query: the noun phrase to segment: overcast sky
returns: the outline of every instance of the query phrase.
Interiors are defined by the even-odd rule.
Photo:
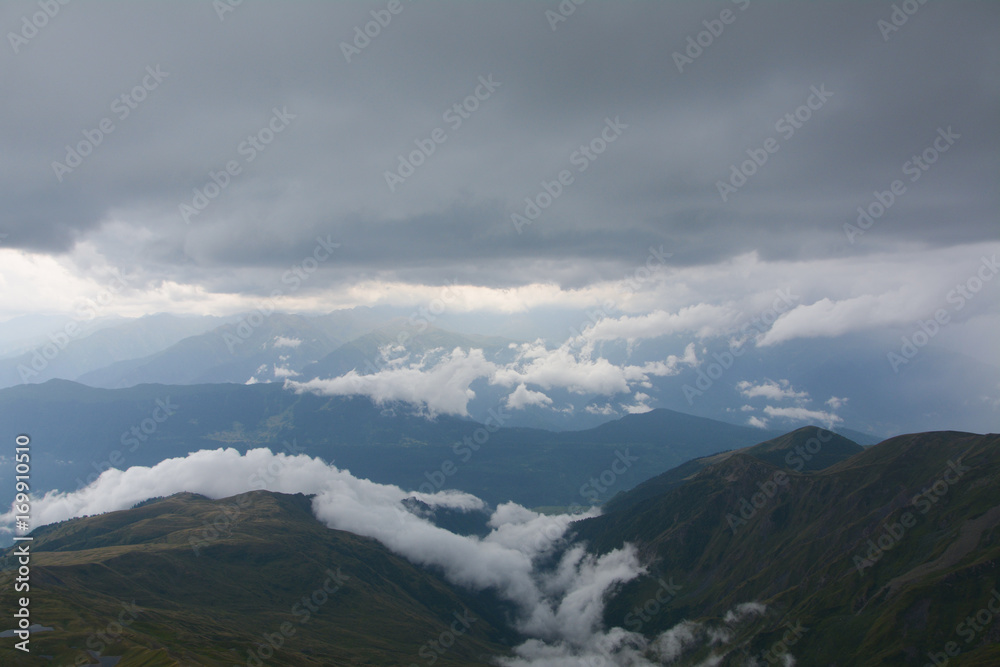
[[[948,305],[949,290],[968,281],[998,249],[1000,138],[1000,6],[991,2],[896,3],[882,2],[596,2],[573,5],[529,2],[241,2],[206,2],[55,3],[7,2],[0,7],[2,104],[0,178],[0,320],[27,313],[70,312],[121,272],[127,285],[105,311],[132,316],[159,311],[225,313],[248,309],[273,292],[289,310],[327,310],[359,304],[425,304],[456,283],[453,308],[505,312],[558,305],[587,306],[610,300],[630,316],[711,306],[737,311],[769,304],[778,288],[793,289],[800,308],[767,342],[877,327],[906,327]],[[988,283],[960,314],[982,342],[997,322],[996,284]],[[295,282],[285,272],[302,262],[318,269]],[[856,231],[859,205],[876,213],[892,204]],[[643,265],[637,284],[624,288],[621,279]]]

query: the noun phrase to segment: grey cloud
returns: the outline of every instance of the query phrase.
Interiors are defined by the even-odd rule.
[[[211,4],[67,5],[16,54],[9,51],[0,64],[0,82],[17,93],[4,99],[3,211],[0,222],[8,246],[59,253],[85,238],[108,240],[97,231],[113,219],[153,233],[124,251],[109,241],[98,249],[145,264],[158,278],[238,289],[231,276],[246,273],[245,290],[267,281],[267,274],[297,260],[319,234],[331,234],[346,247],[341,263],[324,268],[323,286],[374,275],[429,283],[457,277],[499,287],[552,278],[572,287],[615,276],[650,244],[666,244],[679,265],[707,264],[755,249],[766,260],[881,252],[913,241],[943,246],[995,238],[995,175],[1000,143],[994,120],[1000,103],[1000,53],[994,44],[1000,9],[987,3],[926,4],[885,42],[876,24],[891,15],[892,3],[767,3],[644,3],[584,4],[553,31],[543,13],[557,4],[408,3],[349,64],[340,49],[382,4],[245,2],[220,21]],[[854,246],[846,242],[841,225],[901,174],[902,164],[932,143],[939,126],[960,132],[962,139],[901,196],[879,226]],[[564,168],[573,171],[574,182],[519,236],[509,218]],[[714,185],[769,137],[777,137],[781,148],[725,203]],[[106,117],[116,129],[60,184],[51,165]],[[393,194],[383,175],[437,127],[448,137]],[[630,127],[581,173],[569,161],[574,150],[598,136],[605,118],[618,116]],[[736,18],[681,74],[671,57],[728,7]],[[187,225],[178,209],[233,159],[242,171]],[[804,103],[812,86],[823,85],[835,94],[787,140],[775,131],[775,121]],[[275,106],[297,116],[251,163],[238,151],[242,141],[265,127]],[[489,74],[502,84],[459,127],[452,129],[442,115]],[[111,107],[157,64],[170,75],[123,119]],[[5,4],[0,23],[13,30],[37,6],[23,2]],[[557,265],[580,259],[597,268],[566,274]]]

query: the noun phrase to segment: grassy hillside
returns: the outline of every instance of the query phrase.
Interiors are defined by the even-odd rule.
[[[617,495],[604,506],[607,512],[618,511],[633,507],[643,501],[658,496],[672,488],[683,483],[705,467],[718,463],[737,453],[747,454],[757,459],[797,471],[810,471],[823,469],[863,451],[860,445],[833,432],[813,426],[808,426],[752,446],[694,459],[644,482],[635,488]]]
[[[0,639],[0,665],[72,664],[94,649],[103,657],[123,656],[122,666],[187,665],[229,666],[269,657],[268,643],[275,653],[263,663],[286,665],[422,665],[433,654],[437,665],[480,665],[505,651],[509,638],[501,629],[500,607],[494,601],[456,592],[436,576],[415,567],[372,540],[326,528],[312,516],[310,501],[304,496],[255,492],[215,502],[189,493],[145,503],[134,509],[60,523],[36,531],[32,549],[31,620],[54,629],[33,635],[31,657],[13,649],[16,638]],[[451,631],[457,615],[470,622],[448,650],[439,653],[428,643]],[[8,570],[0,596],[0,608],[15,608]],[[206,526],[220,526],[219,537],[202,544]]]
[[[641,626],[651,636],[685,619],[718,619],[737,603],[759,601],[769,606],[767,615],[741,632],[721,665],[745,665],[749,656],[760,656],[782,636],[788,624],[800,623],[808,629],[791,651],[802,665],[923,665],[952,641],[961,652],[948,665],[1000,664],[1000,623],[989,623],[970,636],[962,620],[986,607],[998,582],[1000,551],[1000,436],[944,432],[895,437],[817,472],[796,472],[759,459],[753,449],[719,457],[697,470],[688,465],[684,479],[658,495],[579,524],[577,533],[597,551],[606,551],[630,540],[653,562],[651,576],[627,585],[607,607],[606,622],[619,625],[656,593],[660,577],[683,586],[678,596]],[[682,664],[693,664],[708,657],[704,648]]]

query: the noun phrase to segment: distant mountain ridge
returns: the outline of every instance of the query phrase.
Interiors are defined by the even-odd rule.
[[[55,318],[17,318],[0,324],[0,341],[6,341],[12,352],[30,344],[27,352],[0,360],[0,388],[61,378],[103,388],[122,388],[144,384],[186,384],[268,382],[335,378],[356,369],[360,375],[401,366],[415,372],[431,372],[449,351],[481,349],[490,363],[511,364],[522,348],[510,348],[511,339],[478,332],[513,331],[486,316],[477,328],[477,313],[445,313],[436,318],[391,307],[360,307],[321,314],[247,313],[227,317],[155,315],[132,319],[100,318],[82,323]],[[819,342],[807,339],[790,341],[779,347],[751,347],[715,381],[704,375],[725,348],[709,340],[697,353],[698,361],[681,363],[668,375],[651,375],[643,385],[631,384],[630,391],[579,393],[578,388],[527,381],[526,390],[544,392],[546,398],[524,404],[510,416],[510,425],[557,430],[578,430],[597,426],[608,418],[656,407],[783,430],[811,421],[825,424],[866,447],[899,432],[961,428],[981,431],[994,429],[997,369],[943,348],[927,348],[902,371],[908,380],[893,372],[878,351],[882,344],[855,335]],[[656,365],[685,352],[692,341],[678,334],[637,341],[603,341],[594,346],[594,356],[619,367]],[[468,411],[475,419],[484,420],[488,410],[508,400],[518,385],[495,384],[480,376],[469,385]],[[581,312],[579,318],[567,312],[559,316],[574,325],[560,328],[555,317],[528,318],[553,336],[544,343],[550,352],[567,343],[566,336],[592,322]],[[974,402],[923,390],[941,378],[959,378]],[[746,390],[763,382],[787,383],[793,394],[770,396]],[[67,324],[79,325],[71,337],[65,333]],[[383,378],[383,384],[397,385],[400,378]],[[393,357],[393,366],[383,356],[383,352]],[[897,342],[887,338],[885,348]],[[708,389],[688,390],[700,384]]]
[[[498,406],[488,424],[442,415],[431,421],[414,413],[410,405],[375,405],[365,397],[331,397],[292,393],[278,384],[146,385],[117,390],[97,389],[62,380],[55,381],[0,390],[0,422],[19,432],[28,432],[38,445],[32,474],[38,489],[74,490],[107,468],[147,465],[202,449],[233,447],[241,451],[256,447],[319,456],[359,476],[409,489],[434,490],[453,488],[468,491],[493,504],[513,500],[530,507],[582,505],[605,501],[614,494],[692,458],[727,449],[752,445],[777,433],[661,410],[623,417],[589,430],[560,432],[505,426],[510,412]],[[11,463],[0,461],[0,474],[6,474]]]
[[[226,382],[268,381],[297,376],[302,366],[325,356],[362,332],[377,324],[377,320],[364,311],[350,312],[308,317],[281,313],[253,313],[195,336],[188,337],[167,348],[148,356],[122,361],[80,376],[77,381],[93,386],[105,388],[120,388],[149,383],[172,384],[196,384]]]
[[[15,386],[24,382],[36,383],[55,378],[73,379],[112,365],[158,353],[192,336],[197,336],[224,323],[227,318],[215,317],[183,317],[159,314],[136,319],[110,323],[69,322],[53,328],[27,351],[19,355],[0,360],[0,387]]]

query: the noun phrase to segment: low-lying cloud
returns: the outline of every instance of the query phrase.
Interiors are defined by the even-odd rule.
[[[541,340],[515,346],[515,359],[508,363],[489,360],[482,349],[457,349],[436,358],[429,352],[413,362],[406,356],[389,359],[380,370],[365,375],[353,370],[338,377],[301,382],[287,380],[285,386],[298,393],[308,391],[323,395],[364,395],[378,404],[401,400],[424,410],[431,417],[441,414],[469,416],[468,403],[477,396],[471,384],[485,378],[491,385],[514,388],[504,402],[512,409],[523,409],[530,406],[555,408],[546,390],[561,389],[580,395],[614,396],[636,392],[632,411],[646,411],[649,396],[638,392],[636,388],[652,388],[651,378],[677,375],[683,366],[695,366],[698,362],[693,343],[688,345],[682,356],[670,355],[663,361],[646,362],[641,365],[615,364],[603,357],[595,356],[590,345],[578,345],[572,339],[551,350]],[[381,353],[387,360],[392,351],[384,348]]]
[[[603,628],[604,601],[619,587],[647,572],[631,544],[597,557],[580,545],[567,543],[566,532],[572,522],[586,515],[542,515],[510,502],[499,505],[488,522],[492,532],[482,538],[451,533],[406,508],[404,500],[414,497],[431,507],[446,507],[465,511],[485,509],[485,504],[473,495],[455,491],[420,493],[361,479],[318,458],[254,449],[242,454],[231,448],[195,452],[182,458],[167,459],[154,466],[107,470],[93,483],[75,492],[50,491],[33,503],[34,520],[39,525],[129,508],[142,500],[187,491],[219,499],[254,490],[312,494],[314,514],[327,526],[375,539],[412,562],[441,569],[451,583],[476,590],[492,590],[515,606],[514,628],[527,638],[510,657],[496,658],[504,667],[553,667],[586,664],[608,664],[650,667],[690,646],[681,629],[670,630],[651,640],[619,627]],[[15,515],[13,509],[0,517],[0,529],[10,534]],[[741,608],[724,619],[729,625],[740,621],[747,610]],[[559,555],[554,567],[542,567],[543,556]],[[700,624],[681,625],[699,629],[698,641],[706,637]]]

